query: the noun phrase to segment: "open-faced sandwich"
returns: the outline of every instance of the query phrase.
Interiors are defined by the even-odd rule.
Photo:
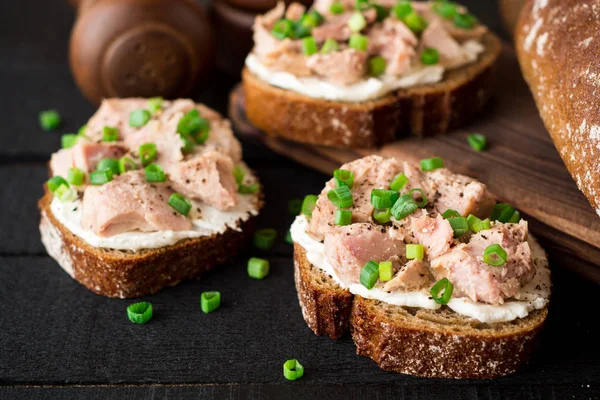
[[[63,136],[63,149],[52,155],[50,163],[51,179],[47,182],[45,195],[40,201],[41,219],[40,228],[42,240],[49,254],[75,279],[96,293],[112,297],[136,297],[155,292],[167,285],[174,285],[185,279],[197,277],[216,266],[230,260],[244,244],[254,219],[262,205],[259,182],[242,161],[241,146],[233,135],[229,122],[213,110],[189,100],[164,101],[157,99],[108,99],[78,134]]]
[[[551,287],[549,267],[545,253],[528,231],[528,224],[513,207],[505,203],[496,203],[483,184],[465,176],[450,172],[439,158],[421,160],[421,168],[390,158],[371,156],[341,166],[319,196],[307,196],[303,205],[303,214],[297,217],[291,228],[294,247],[296,285],[303,315],[308,325],[316,334],[339,338],[350,329],[358,354],[371,357],[384,369],[421,376],[456,378],[489,378],[512,373],[528,360],[546,317]]]
[[[309,12],[299,3],[292,3],[285,9],[283,2],[266,14],[256,18],[254,26],[254,48],[247,58],[243,78],[246,115],[250,122],[270,135],[305,143],[354,147],[373,147],[395,140],[398,134],[432,135],[441,133],[465,123],[481,110],[489,98],[492,80],[492,68],[500,53],[500,40],[463,7],[450,1],[416,2],[389,0],[317,0]]]

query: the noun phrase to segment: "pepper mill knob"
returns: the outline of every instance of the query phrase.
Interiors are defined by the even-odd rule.
[[[210,70],[214,63],[214,38],[209,19],[201,8],[191,0],[70,0],[78,9],[78,17],[71,35],[70,50],[70,62],[72,73],[80,89],[89,100],[97,104],[105,97],[143,97],[162,96],[166,98],[185,97]]]

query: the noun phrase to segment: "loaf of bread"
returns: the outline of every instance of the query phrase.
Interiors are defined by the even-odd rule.
[[[515,33],[515,42],[523,74],[533,94],[542,119],[569,171],[594,208],[600,215],[600,165],[598,161],[600,154],[600,104],[598,100],[600,93],[600,63],[597,58],[600,51],[600,26],[598,12],[600,0],[528,0],[524,8]]]

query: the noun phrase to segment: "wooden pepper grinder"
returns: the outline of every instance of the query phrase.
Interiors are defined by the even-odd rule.
[[[192,0],[69,0],[78,10],[78,17],[72,32],[70,44],[70,62],[72,73],[80,89],[89,100],[97,104],[106,97],[143,97],[162,96],[166,98],[184,97],[206,76],[213,66],[215,49],[213,32],[207,14]]]

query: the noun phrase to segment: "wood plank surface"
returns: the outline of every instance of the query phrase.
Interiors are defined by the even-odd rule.
[[[239,86],[233,90],[230,99],[230,117],[236,129],[241,135],[261,142],[273,150],[302,164],[328,174],[345,162],[373,153],[415,162],[420,159],[436,156],[443,157],[447,166],[454,171],[474,177],[485,183],[499,200],[512,203],[525,215],[532,220],[533,232],[552,248],[565,266],[575,270],[600,284],[600,219],[581,192],[577,188],[562,161],[543,125],[529,91],[521,76],[514,50],[506,44],[498,64],[496,96],[482,117],[476,122],[465,128],[434,138],[405,138],[376,150],[368,149],[346,149],[304,145],[267,136],[252,126],[245,117],[244,110],[243,89]],[[466,138],[470,132],[480,132],[488,138],[489,148],[484,152],[476,152],[468,146]]]

